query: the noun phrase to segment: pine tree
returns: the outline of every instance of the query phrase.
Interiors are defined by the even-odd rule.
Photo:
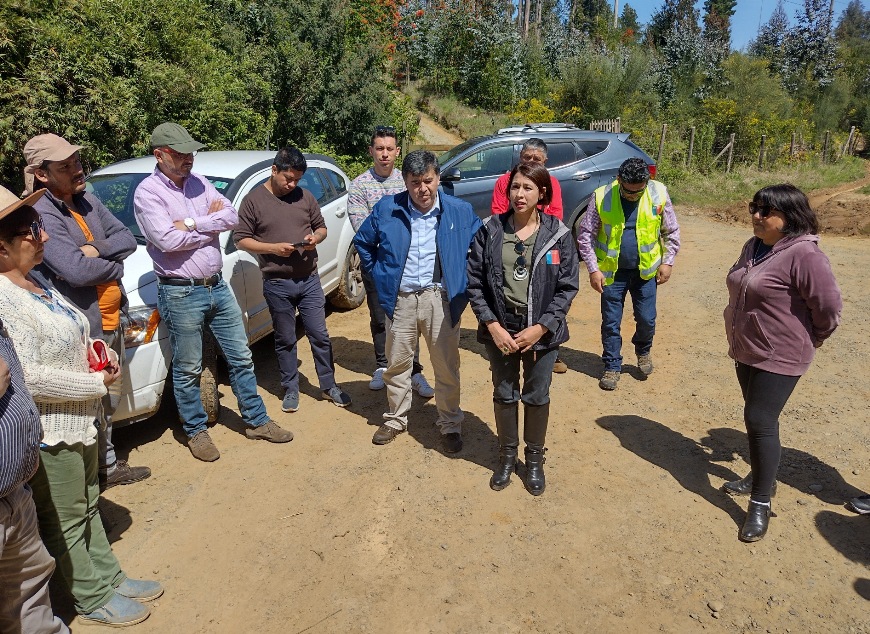
[[[664,5],[653,14],[647,30],[647,36],[655,47],[660,48],[666,45],[669,34],[673,32],[676,26],[677,31],[689,31],[693,36],[701,31],[698,25],[699,12],[694,8],[694,0],[665,0]]]
[[[713,45],[722,49],[725,55],[730,50],[731,32],[731,17],[735,12],[736,0],[706,0],[703,6],[705,14],[703,19],[705,39]]]

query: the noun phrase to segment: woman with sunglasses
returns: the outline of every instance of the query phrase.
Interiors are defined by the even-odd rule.
[[[578,258],[570,230],[553,216],[539,213],[538,204],[549,205],[552,195],[550,175],[544,165],[527,163],[516,166],[511,172],[507,189],[511,207],[506,214],[491,216],[472,241],[467,269],[468,281],[467,293],[473,310],[479,321],[478,340],[485,345],[492,370],[494,409],[499,442],[499,463],[490,481],[491,489],[498,491],[506,487],[516,466],[518,451],[519,401],[524,403],[525,486],[532,495],[541,495],[545,488],[544,463],[545,441],[549,412],[551,374],[560,344],[568,340],[566,314],[578,289]],[[520,386],[520,365],[524,370]]]
[[[100,399],[120,374],[116,356],[94,346],[87,318],[52,288],[31,275],[32,268],[42,262],[44,244],[49,238],[36,211],[27,204],[0,218],[0,314],[20,357],[26,385],[39,409],[43,432],[38,470],[30,481],[43,541],[56,562],[56,575],[73,597],[76,609],[84,619],[117,626],[137,623],[148,617],[149,609],[138,602],[156,599],[164,591],[158,582],[129,579],[121,569],[106,536],[97,508],[99,495],[96,423]]]
[[[749,206],[754,235],[744,246],[740,256],[727,275],[729,302],[724,313],[730,355],[735,361],[737,378],[744,398],[744,418],[749,444],[751,472],[741,480],[725,483],[722,488],[731,495],[750,495],[747,516],[739,534],[741,541],[752,542],[762,539],[767,532],[780,457],[779,416],[802,374],[808,369],[816,351],[838,326],[842,304],[840,292],[828,259],[818,246],[818,221],[804,193],[789,183],[765,187],[757,192]]]

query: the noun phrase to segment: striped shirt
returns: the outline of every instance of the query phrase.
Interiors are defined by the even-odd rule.
[[[389,177],[383,178],[375,173],[374,168],[371,168],[352,181],[348,194],[348,214],[354,230],[358,231],[363,222],[370,214],[375,205],[386,195],[394,195],[407,190],[400,171],[395,168]]]
[[[24,382],[23,371],[15,350],[5,328],[0,320],[0,355],[9,367],[11,381],[9,386],[0,398],[0,498],[7,496],[29,479],[35,472],[38,465],[39,445],[42,435],[42,430],[38,410]]]

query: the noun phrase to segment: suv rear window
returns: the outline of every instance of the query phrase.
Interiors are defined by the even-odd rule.
[[[602,152],[608,148],[609,141],[601,139],[603,140],[598,140],[578,141],[577,143],[584,155],[584,158],[593,156]]]
[[[547,143],[547,156],[546,167],[551,169],[560,167],[577,161],[578,159],[574,145],[570,142],[564,143]]]

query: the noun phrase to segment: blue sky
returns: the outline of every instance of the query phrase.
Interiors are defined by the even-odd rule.
[[[766,23],[776,6],[778,0],[738,0],[736,6],[736,12],[732,19],[732,47],[738,50],[743,48],[756,36],[759,25]],[[639,20],[643,23],[648,22],[653,13],[664,4],[662,0],[627,0],[628,4],[638,12]],[[803,0],[783,0],[784,7],[789,18],[793,20],[795,13],[803,7]],[[848,4],[848,0],[835,0],[834,4],[835,10],[834,24],[836,25],[842,13]],[[696,5],[703,15],[703,0],[697,0]],[[626,0],[619,0],[620,14]]]

